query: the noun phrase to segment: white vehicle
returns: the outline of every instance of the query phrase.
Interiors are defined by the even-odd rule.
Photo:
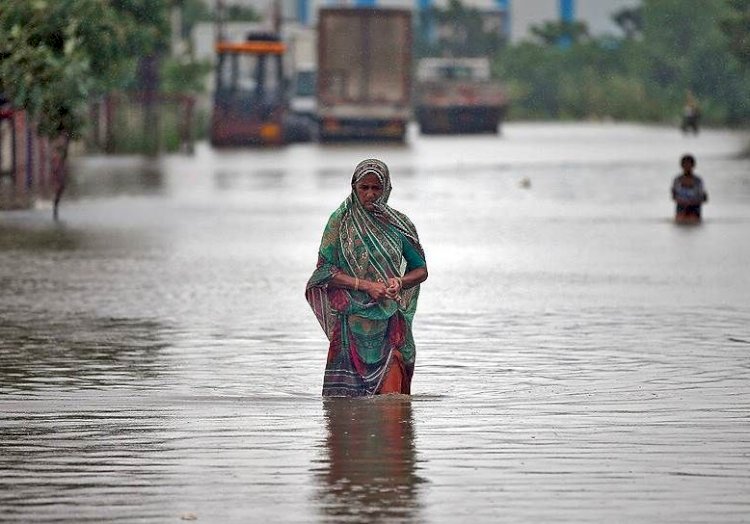
[[[300,67],[293,75],[289,102],[291,112],[299,116],[307,118],[314,122],[317,118],[316,76],[316,69],[312,66]]]

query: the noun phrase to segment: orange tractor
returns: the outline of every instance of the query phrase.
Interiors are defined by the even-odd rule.
[[[309,141],[313,132],[305,121],[289,113],[286,84],[283,66],[283,57],[286,47],[275,34],[250,34],[245,42],[217,42],[216,47],[218,59],[216,69],[216,85],[210,135],[213,146],[279,145],[291,142]]]

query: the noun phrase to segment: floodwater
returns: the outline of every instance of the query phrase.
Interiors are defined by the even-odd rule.
[[[274,150],[215,151],[201,145],[194,157],[172,156],[157,160],[89,158],[77,162],[78,178],[62,208],[63,224],[54,227],[49,208],[0,214],[0,521],[395,522],[749,522],[750,502],[750,161],[737,157],[750,138],[732,131],[708,130],[687,139],[671,128],[616,124],[508,124],[500,137],[422,137],[412,133],[408,145],[295,146]],[[420,231],[430,269],[415,322],[418,355],[412,397],[322,401],[319,397],[327,343],[302,295],[327,217],[346,196],[353,165],[368,156],[382,157],[391,167],[394,189],[390,204],[410,215]],[[669,190],[681,153],[695,153],[710,196],[701,227],[674,226]]]

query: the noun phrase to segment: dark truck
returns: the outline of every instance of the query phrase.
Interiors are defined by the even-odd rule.
[[[507,105],[504,89],[500,83],[491,79],[489,59],[484,58],[426,58],[419,61],[417,72],[415,112],[422,134],[497,133]]]

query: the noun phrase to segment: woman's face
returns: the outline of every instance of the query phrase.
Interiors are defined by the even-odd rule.
[[[374,209],[374,204],[382,195],[384,190],[383,186],[375,174],[369,174],[365,176],[355,184],[355,188],[358,199],[365,209],[370,210]]]

